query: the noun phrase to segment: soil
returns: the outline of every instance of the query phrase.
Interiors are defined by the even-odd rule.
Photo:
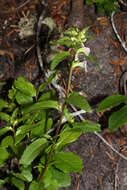
[[[90,26],[89,33],[93,36],[91,40],[86,43],[86,47],[90,47],[92,55],[96,58],[99,68],[96,65],[89,61],[87,67],[88,71],[86,72],[82,69],[75,70],[73,77],[73,89],[84,92],[94,110],[93,114],[85,114],[84,117],[91,120],[96,121],[100,120],[95,111],[99,102],[102,99],[107,96],[115,93],[119,93],[118,88],[119,78],[121,71],[126,69],[126,63],[120,65],[120,60],[126,56],[113,31],[110,20],[110,17],[100,17],[96,15],[92,7],[84,8],[84,26],[88,25]],[[41,7],[38,0],[29,3],[25,5],[20,9],[15,8],[23,4],[23,0],[17,1],[8,1],[7,5],[4,0],[0,2],[0,81],[7,83],[0,92],[1,97],[5,96],[14,79],[21,75],[28,79],[36,85],[42,81],[43,79],[37,59],[36,52],[36,23],[34,33],[30,36],[20,40],[18,24],[20,19],[26,15],[40,15]],[[95,135],[93,134],[86,134],[83,135],[67,149],[80,155],[83,160],[83,170],[81,175],[72,175],[72,186],[63,189],[70,190],[127,190],[127,161],[121,158],[116,154]],[[105,128],[102,132],[103,137],[119,151],[123,150],[127,144],[127,134],[125,131],[121,132],[120,130],[110,135]],[[117,23],[119,32],[121,33],[120,26],[126,25],[125,19],[123,23],[122,17],[127,17],[127,13],[119,12],[116,18],[116,23]],[[125,36],[125,31],[122,26],[122,33],[119,35]],[[106,122],[102,117],[104,128],[107,127]],[[127,148],[122,153],[127,157]],[[59,18],[59,23],[65,24],[65,19],[62,23]],[[73,17],[73,12],[70,16]]]

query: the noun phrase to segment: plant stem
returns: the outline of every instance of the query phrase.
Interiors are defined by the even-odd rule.
[[[59,135],[62,122],[62,121],[64,114],[64,110],[66,106],[66,101],[65,101],[62,106],[62,108],[61,115],[56,128],[56,132],[53,143],[52,143],[50,151],[47,158],[45,162],[44,168],[41,173],[40,175],[39,182],[41,182],[46,171],[47,171],[48,165],[52,158],[55,148],[58,136]],[[73,72],[72,66],[71,66],[69,74],[68,84],[67,87],[66,94],[65,98],[68,98],[71,84],[72,74],[72,70]]]

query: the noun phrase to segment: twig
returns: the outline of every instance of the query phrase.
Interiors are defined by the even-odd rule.
[[[116,163],[115,176],[115,183],[114,181],[115,185],[114,183],[115,189],[113,190],[118,190],[119,184],[118,169],[119,160],[117,164]]]
[[[122,40],[120,36],[117,31],[114,21],[114,16],[115,12],[112,12],[111,17],[111,22],[113,30],[117,38],[121,44],[122,47],[127,54],[127,50],[126,43],[123,41]]]
[[[100,138],[108,147],[118,155],[125,160],[127,160],[127,157],[120,153],[111,145],[98,133],[96,132],[93,133]]]
[[[17,10],[21,9],[23,7],[31,1],[32,0],[28,0],[26,1],[18,7],[15,9]]]
[[[77,179],[76,186],[75,190],[79,190],[80,186],[80,174]]]

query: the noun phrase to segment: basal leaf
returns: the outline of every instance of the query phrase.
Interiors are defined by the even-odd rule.
[[[84,96],[81,95],[76,92],[74,92],[70,94],[69,98],[66,99],[66,102],[75,106],[88,112],[91,112],[91,109],[87,101],[84,97]]]
[[[70,54],[68,51],[62,51],[64,52],[57,53],[54,59],[52,60],[51,65],[51,70],[54,70],[58,64],[67,58]]]
[[[127,124],[127,105],[123,107],[120,109],[121,110],[115,112],[110,116],[109,121],[108,123],[110,124],[108,126],[110,131],[113,132],[122,126],[122,125]]]
[[[47,140],[43,138],[40,138],[36,140],[29,145],[28,145],[23,154],[20,160],[20,164],[26,165],[30,165],[33,161],[40,153],[41,152],[42,152],[44,148],[45,148],[47,144]]]
[[[15,79],[14,86],[14,87],[20,91],[20,92],[32,97],[35,97],[36,95],[36,91],[33,85],[31,85],[33,84],[29,82],[22,77],[18,77],[16,81]]]
[[[99,112],[104,111],[108,109],[112,109],[110,108],[117,106],[122,103],[126,103],[127,101],[127,96],[121,95],[114,95],[110,96],[104,99],[99,105],[98,110]]]
[[[66,173],[75,172],[81,172],[82,168],[82,162],[81,158],[77,155],[71,152],[59,152],[55,154],[54,159],[54,163],[55,167],[62,171]]]

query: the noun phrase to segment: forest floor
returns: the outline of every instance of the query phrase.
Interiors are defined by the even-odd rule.
[[[123,70],[127,67],[123,60],[126,56],[121,47],[121,46],[116,38],[111,25],[110,17],[100,17],[91,11],[91,13],[87,8],[83,10],[86,12],[84,19],[86,21],[85,25],[90,25],[89,33],[94,37],[86,43],[87,47],[90,47],[92,55],[97,59],[100,69],[98,69],[96,65],[88,61],[88,72],[81,70],[75,70],[73,77],[73,89],[84,92],[86,94],[91,105],[96,109],[98,102],[107,96],[118,92],[118,87],[120,72],[119,68],[121,66]],[[7,91],[11,86],[14,79],[21,75],[28,79],[36,85],[42,81],[42,77],[38,62],[37,63],[36,48],[36,29],[32,36],[21,39],[19,36],[19,28],[18,24],[22,17],[33,17],[30,15],[38,15],[39,9],[36,9],[39,0],[34,1],[34,3],[29,3],[20,8],[22,1],[19,1],[8,1],[7,4],[4,0],[0,2],[0,81],[5,82],[6,83],[0,92],[0,96],[4,97],[7,93]],[[83,170],[81,176],[76,175],[72,175],[72,186],[65,189],[67,190],[127,190],[127,161],[120,157],[115,153],[106,145],[103,142],[100,138],[93,134],[84,134],[76,142],[71,145],[68,149],[79,154],[83,160]],[[105,128],[102,133],[103,137],[114,147],[120,152],[126,156],[127,156],[127,138],[127,131],[118,131],[112,134],[108,133]],[[97,114],[94,111],[93,114],[85,114],[84,117],[93,121],[98,121],[99,119]],[[105,124],[104,128],[106,127],[107,121],[104,117],[102,123]],[[122,20],[123,13],[119,13],[119,17]],[[118,20],[118,30],[120,26]],[[33,20],[34,23],[38,22]]]

